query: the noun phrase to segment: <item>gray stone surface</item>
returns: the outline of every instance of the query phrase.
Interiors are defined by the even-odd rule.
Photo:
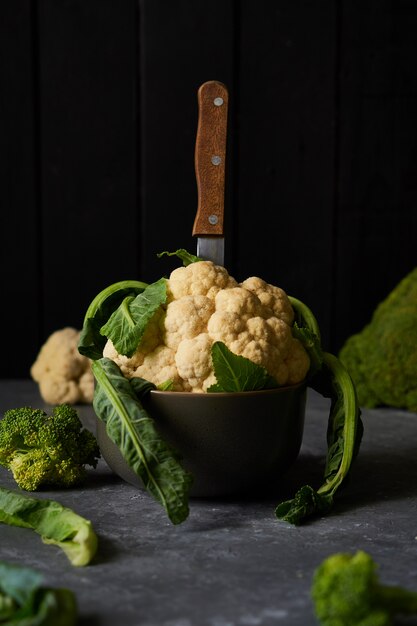
[[[315,624],[309,593],[314,568],[328,555],[337,551],[366,550],[378,561],[382,581],[417,589],[417,414],[384,409],[363,412],[365,432],[361,453],[352,472],[350,484],[340,496],[333,513],[298,528],[281,522],[274,517],[274,508],[278,501],[306,482],[318,483],[322,470],[328,409],[328,401],[309,391],[304,439],[299,459],[279,491],[264,498],[241,500],[192,500],[190,516],[186,522],[176,528],[169,522],[161,508],[147,495],[112,475],[104,462],[89,473],[88,482],[82,489],[43,492],[40,496],[56,499],[92,521],[100,540],[96,561],[84,568],[74,568],[59,549],[42,544],[38,535],[29,530],[0,525],[0,559],[34,567],[43,573],[50,584],[68,587],[77,594],[81,624],[95,626],[307,626]],[[1,381],[0,386],[0,411],[22,405],[43,406],[35,385],[29,381]],[[0,468],[0,484],[13,489],[15,484],[8,471]],[[91,408],[80,408],[83,419],[91,425]]]

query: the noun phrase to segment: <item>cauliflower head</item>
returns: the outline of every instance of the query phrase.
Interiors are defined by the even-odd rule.
[[[264,367],[280,386],[296,384],[304,379],[309,369],[310,361],[307,353],[300,341],[293,337],[291,326],[294,320],[294,313],[288,297],[283,290],[256,277],[251,277],[239,284],[224,268],[209,261],[201,261],[173,270],[167,282],[167,305],[152,320],[145,334],[154,340],[143,339],[135,353],[129,358],[118,353],[109,339],[102,355],[114,360],[127,378],[140,377],[159,385],[168,380],[172,380],[172,390],[179,391],[204,392],[216,381],[211,358],[211,349],[214,342],[221,341],[234,353]]]
[[[51,334],[40,350],[35,361],[32,366],[30,371],[32,379],[39,384],[39,391],[44,401],[49,404],[67,404],[92,403],[94,390],[94,378],[92,373],[90,360],[78,352],[78,344],[80,331],[70,327],[66,327]]]

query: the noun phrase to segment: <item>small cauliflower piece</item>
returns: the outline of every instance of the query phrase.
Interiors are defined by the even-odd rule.
[[[91,403],[93,399],[94,382],[89,359],[78,352],[79,331],[71,327],[66,327],[51,334],[40,350],[30,370],[31,377],[39,384],[39,391],[44,401],[49,404],[63,404]]]
[[[68,404],[77,404],[83,402],[92,402],[92,400],[81,399],[81,397],[85,398],[84,394],[82,394],[77,381],[73,380],[69,380],[56,374],[52,374],[37,381],[39,384],[39,391],[41,396],[45,402],[52,405],[65,403]]]
[[[106,344],[103,351],[103,356],[112,360],[117,364],[124,375],[128,378],[132,376],[134,371],[144,362],[145,354],[141,350],[137,350],[130,358],[126,356],[118,353],[113,344],[111,340],[109,339]]]
[[[244,341],[247,336],[247,323],[250,318],[263,318],[267,313],[258,298],[248,290],[240,287],[235,287],[218,293],[215,300],[215,311],[208,323],[208,332],[214,341],[222,341],[231,349],[230,344],[238,340]]]
[[[257,296],[245,288],[236,286],[236,287],[223,290],[217,293],[215,300],[216,311],[224,311],[229,313],[233,313],[238,315],[255,316],[259,315],[263,317],[271,316],[271,312],[266,310]]]
[[[167,288],[168,286],[169,301],[178,300],[184,296],[191,295],[202,295],[214,299],[219,290],[231,288],[238,285],[234,278],[230,277],[227,271],[224,267],[216,265],[210,261],[200,261],[189,265],[185,267],[179,267],[172,272],[169,278]]]
[[[195,296],[185,296],[168,304],[166,315],[164,322],[165,336],[165,342],[168,347],[176,350],[183,339],[195,337],[207,329],[207,323],[214,311],[214,301],[206,296],[197,295]]]
[[[288,368],[288,376],[286,384],[289,385],[296,384],[304,379],[310,367],[310,359],[304,347],[298,339],[293,338],[290,347],[289,352],[285,361]]]
[[[94,395],[94,377],[90,368],[88,368],[80,377],[78,383],[80,394],[81,399],[80,400],[81,403],[91,403]]]
[[[302,345],[292,337],[291,326],[280,317],[274,315],[272,309],[268,306],[253,292],[243,287],[238,287],[220,291],[217,295],[215,301],[216,311],[209,320],[208,329],[210,335],[214,341],[222,341],[234,353],[249,359],[253,362],[264,367],[277,381],[281,385],[294,384],[304,379],[309,367],[309,358]],[[257,281],[261,279],[250,279]]]
[[[189,387],[180,378],[175,361],[175,351],[164,345],[160,345],[152,352],[145,356],[143,363],[133,372],[131,377],[136,377],[143,378],[154,383],[157,386],[170,381],[172,382],[172,391],[188,391]]]
[[[184,339],[179,345],[175,357],[175,361],[179,374],[183,380],[187,381],[193,392],[199,392],[206,391],[208,387],[216,382],[213,372],[211,357],[211,348],[213,341],[207,333],[202,333],[191,339]]]
[[[239,285],[257,295],[262,304],[269,308],[272,311],[273,315],[281,319],[289,325],[293,324],[294,316],[294,312],[288,297],[286,293],[280,288],[267,283],[259,277],[250,277]]]

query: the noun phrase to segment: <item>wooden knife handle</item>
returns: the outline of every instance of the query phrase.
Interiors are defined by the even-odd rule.
[[[227,124],[228,96],[227,87],[218,81],[210,81],[201,85],[198,91],[199,116],[195,149],[195,166],[198,195],[198,206],[193,228],[193,235],[205,235],[222,236],[224,229],[224,197]]]

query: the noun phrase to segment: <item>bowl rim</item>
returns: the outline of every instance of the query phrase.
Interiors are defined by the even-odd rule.
[[[215,399],[220,397],[223,398],[251,397],[255,396],[259,397],[273,395],[279,395],[289,391],[294,391],[307,386],[307,382],[305,379],[297,384],[281,386],[271,389],[267,389],[252,391],[230,392],[212,392],[214,393],[200,392],[170,391],[166,390],[153,389],[149,392],[153,396],[160,397],[191,398],[199,399],[206,398]]]

